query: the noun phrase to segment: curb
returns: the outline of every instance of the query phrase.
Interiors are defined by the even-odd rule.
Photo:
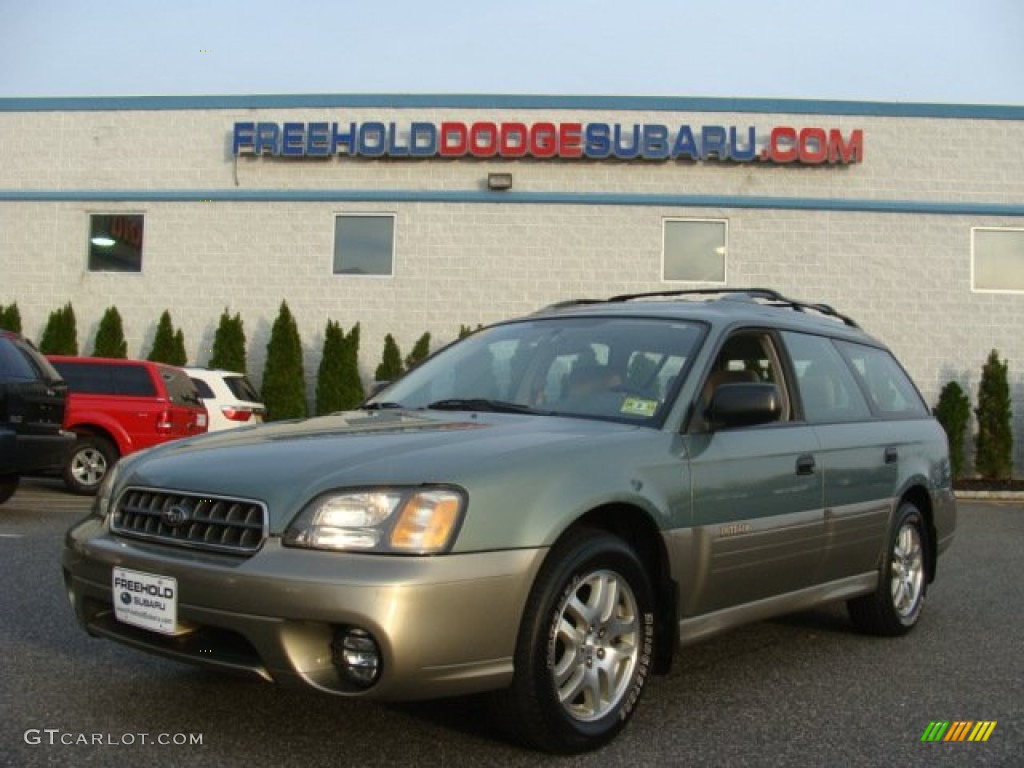
[[[997,501],[1024,502],[1024,492],[1020,491],[955,491],[954,494],[958,501],[967,501],[971,500],[984,501]]]

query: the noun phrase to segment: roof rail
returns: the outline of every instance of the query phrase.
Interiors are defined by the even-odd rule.
[[[607,302],[623,302],[647,298],[667,298],[693,296],[719,296],[720,300],[752,302],[775,307],[787,308],[800,312],[812,312],[836,319],[853,328],[860,328],[859,324],[850,317],[839,312],[829,305],[822,303],[810,303],[786,297],[772,289],[758,288],[710,288],[708,289],[695,289],[673,290],[618,295],[608,298]],[[570,302],[566,304],[583,303],[593,303],[593,300],[584,300],[577,302]]]

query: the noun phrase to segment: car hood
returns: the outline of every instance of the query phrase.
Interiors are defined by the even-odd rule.
[[[556,461],[573,441],[593,440],[602,434],[636,431],[633,426],[581,419],[513,414],[397,410],[341,413],[317,418],[230,430],[169,443],[125,460],[118,487],[137,486],[264,501],[270,511],[272,531],[279,531],[310,499],[323,492],[344,487],[444,483],[465,486],[506,473],[526,452],[531,466]]]

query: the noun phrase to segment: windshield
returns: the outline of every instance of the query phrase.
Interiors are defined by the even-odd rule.
[[[445,349],[373,397],[366,406],[377,408],[391,407],[541,413],[650,424],[659,420],[703,334],[702,326],[687,322],[637,318],[545,318],[509,323],[485,329]]]

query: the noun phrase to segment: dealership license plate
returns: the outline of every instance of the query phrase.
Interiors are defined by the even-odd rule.
[[[180,630],[177,623],[177,582],[175,578],[162,576],[114,567],[112,574],[112,593],[116,619],[121,622],[149,630],[167,634],[178,634]]]

